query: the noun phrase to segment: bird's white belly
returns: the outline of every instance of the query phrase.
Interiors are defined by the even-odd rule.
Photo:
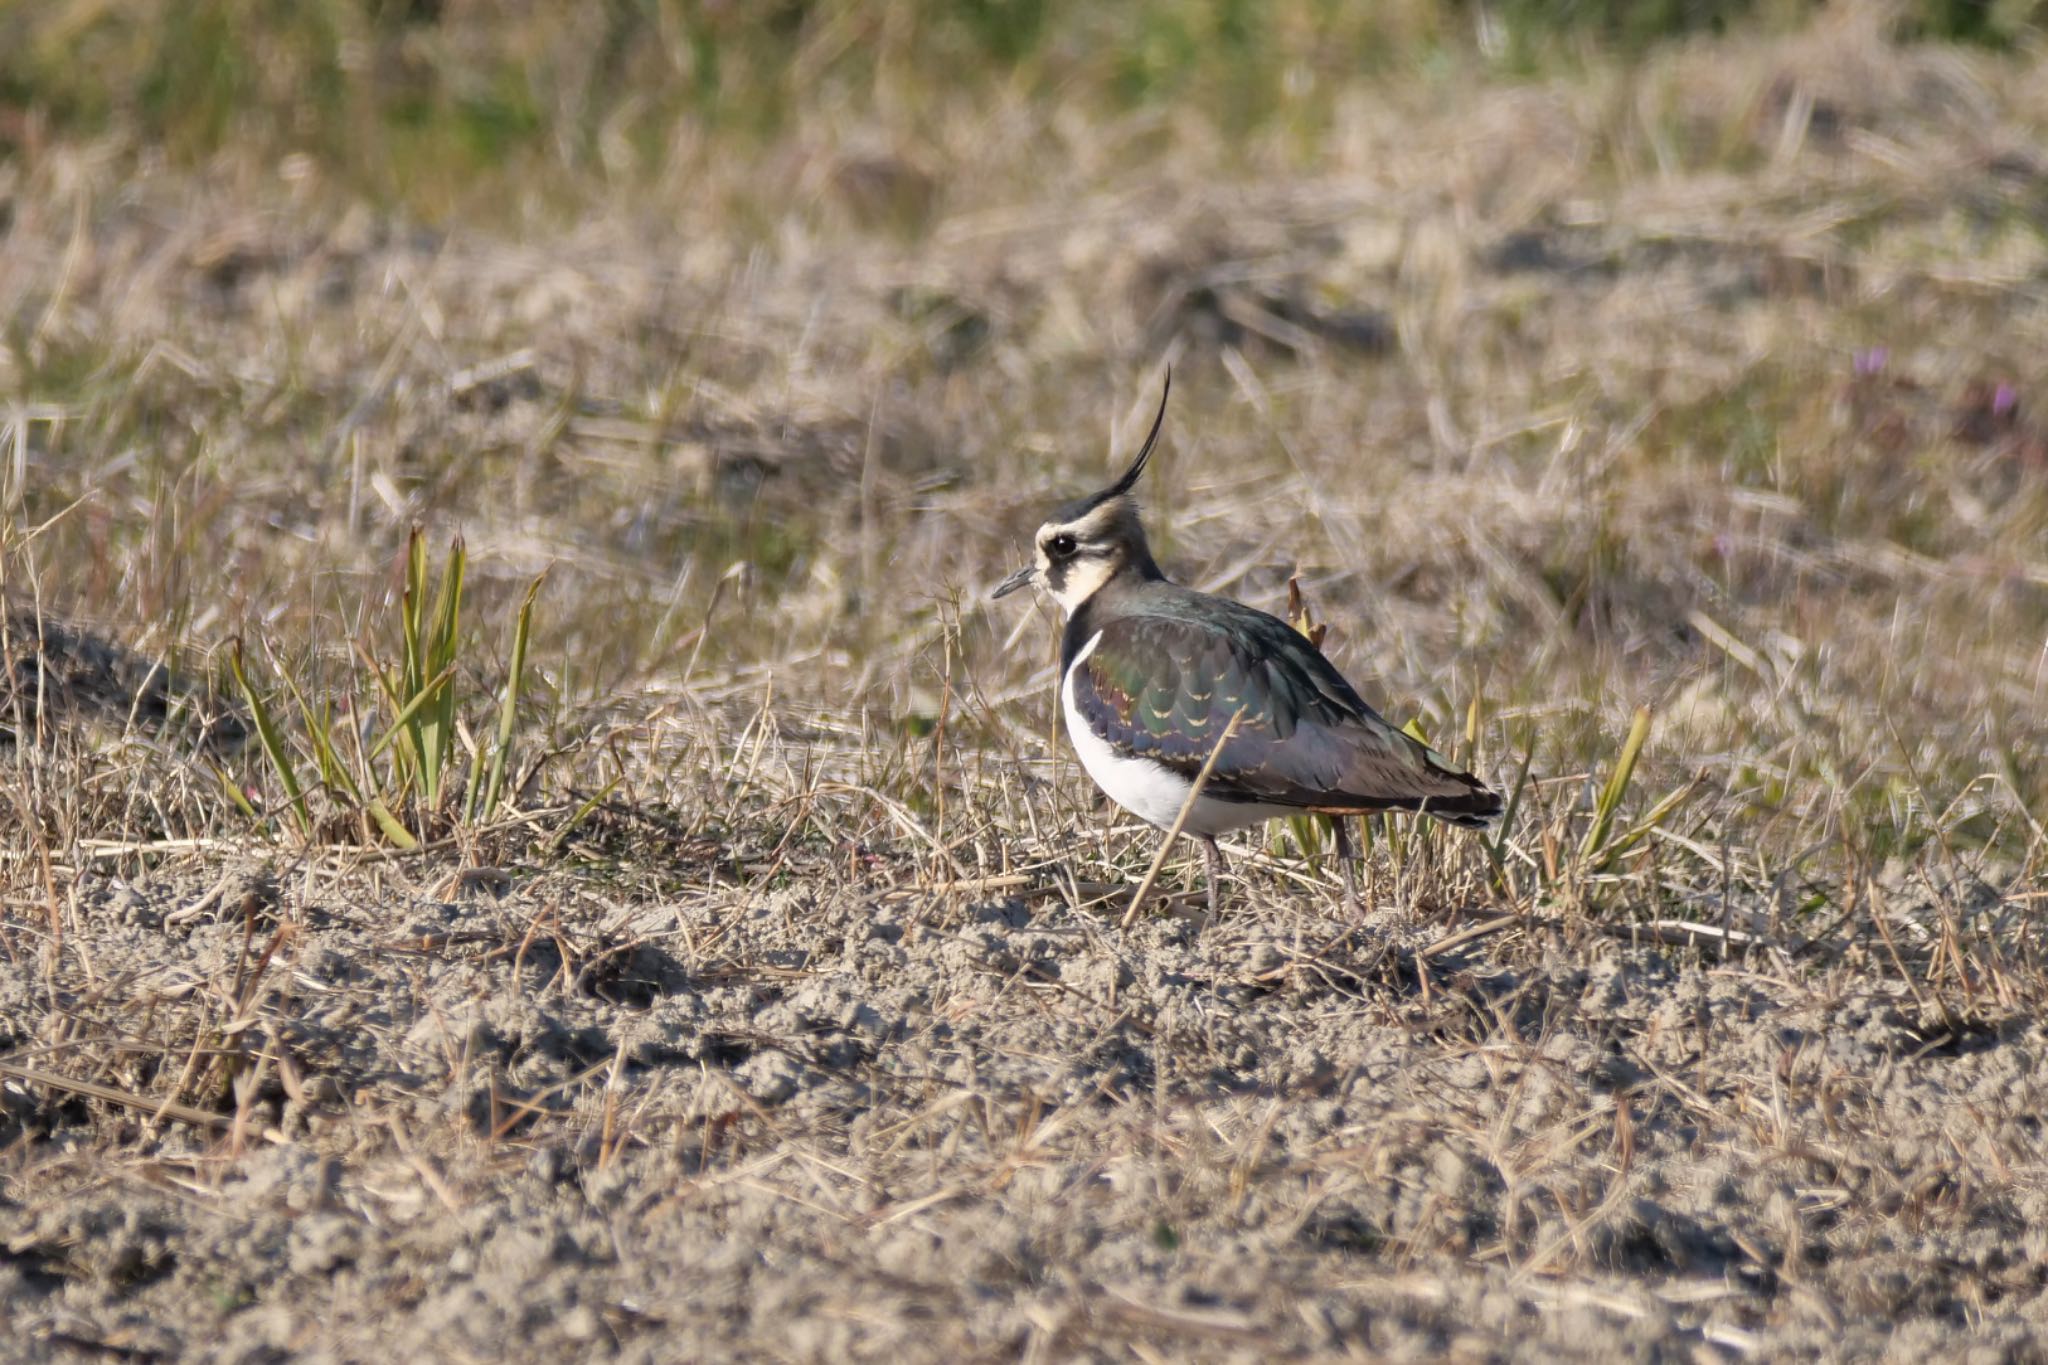
[[[1090,777],[1115,803],[1162,830],[1172,827],[1193,784],[1191,780],[1152,759],[1121,754],[1110,743],[1095,734],[1073,701],[1073,671],[1086,661],[1101,639],[1099,631],[1077,654],[1061,684],[1061,707],[1071,741]],[[1191,835],[1212,836],[1289,813],[1285,808],[1219,800],[1204,796],[1198,799],[1182,829]]]

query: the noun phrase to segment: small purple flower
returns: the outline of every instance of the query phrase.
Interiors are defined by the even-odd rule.
[[[1878,374],[1886,368],[1889,358],[1889,348],[1884,346],[1875,346],[1856,351],[1853,358],[1854,372],[1858,377],[1866,377]]]
[[[2017,389],[2010,381],[2001,381],[1996,387],[1992,396],[1991,409],[1993,415],[2003,418],[2013,414],[2017,406]]]

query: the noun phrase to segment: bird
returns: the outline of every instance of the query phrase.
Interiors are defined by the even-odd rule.
[[[1169,835],[1205,764],[1214,764],[1181,829],[1204,845],[1210,916],[1217,914],[1217,884],[1225,867],[1216,836],[1278,817],[1308,812],[1332,816],[1348,904],[1359,909],[1346,817],[1386,811],[1417,812],[1457,826],[1485,827],[1501,816],[1502,798],[1485,783],[1383,718],[1309,639],[1285,621],[1237,601],[1172,582],[1150,552],[1134,491],[1158,444],[1172,386],[1167,373],[1151,431],[1130,466],[1108,488],[1058,507],[1036,531],[1034,558],[995,586],[992,600],[1032,586],[1050,595],[1066,618],[1060,643],[1059,698],[1068,735],[1090,777],[1116,804]],[[1237,729],[1218,746],[1234,718]]]

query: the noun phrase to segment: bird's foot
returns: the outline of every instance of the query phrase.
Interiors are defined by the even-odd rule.
[[[1358,890],[1356,868],[1354,862],[1348,859],[1343,862],[1344,904],[1353,918],[1363,919],[1365,912],[1365,907]]]
[[[1203,837],[1203,842],[1207,867],[1207,878],[1208,912],[1212,923],[1219,917],[1219,886],[1224,869],[1223,856],[1213,837]]]
[[[1340,867],[1344,888],[1344,904],[1354,919],[1363,918],[1366,909],[1358,891],[1357,861],[1345,816],[1335,816],[1332,821],[1335,855]]]

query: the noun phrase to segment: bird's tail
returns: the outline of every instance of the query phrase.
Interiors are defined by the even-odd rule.
[[[1444,822],[1466,828],[1486,828],[1492,826],[1502,815],[1503,803],[1500,795],[1468,774],[1454,774],[1471,785],[1468,791],[1447,797],[1441,796],[1426,798],[1416,804],[1414,809]]]
[[[1499,819],[1504,808],[1501,796],[1471,774],[1451,765],[1449,761],[1434,749],[1418,743],[1434,790],[1407,807],[1453,825],[1468,828],[1486,828]]]
[[[1474,776],[1431,760],[1427,767],[1426,781],[1417,783],[1427,790],[1397,795],[1382,791],[1358,798],[1355,803],[1312,806],[1328,814],[1367,814],[1382,811],[1400,811],[1427,815],[1443,822],[1467,828],[1487,828],[1500,818],[1504,806],[1500,796]]]

